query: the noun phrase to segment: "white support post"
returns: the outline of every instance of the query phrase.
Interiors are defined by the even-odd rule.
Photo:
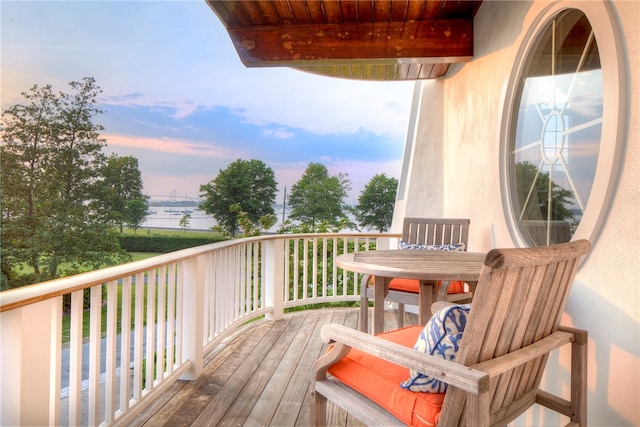
[[[195,259],[193,258],[183,261],[180,265],[182,283],[178,283],[182,288],[182,314],[183,318],[182,325],[182,360],[188,360],[192,361],[191,368],[182,375],[181,379],[188,380],[194,380],[198,378],[202,372],[203,368],[203,347],[204,339],[203,335],[204,331],[203,323],[204,309],[204,280],[205,256],[200,256]]]
[[[51,420],[50,417],[59,417],[59,407],[51,407],[53,399],[49,398],[52,391],[59,398],[59,370],[51,367],[60,365],[61,343],[60,338],[61,308],[61,296],[5,312],[0,314],[0,339],[2,351],[0,353],[0,425],[49,425],[53,422],[58,423],[59,419]],[[52,383],[58,385],[57,393],[53,388]],[[42,328],[48,324],[51,328]]]
[[[284,246],[287,241],[286,239],[273,239],[264,242],[263,267],[263,290],[265,298],[265,307],[272,307],[272,313],[266,314],[266,318],[272,320],[278,320],[283,318],[284,312],[283,303],[284,289],[284,269],[285,265],[284,254]]]
[[[387,237],[378,237],[380,238],[376,238],[376,250],[387,250],[391,248],[391,238]],[[395,246],[397,246],[397,238],[392,239],[394,240],[396,244]]]

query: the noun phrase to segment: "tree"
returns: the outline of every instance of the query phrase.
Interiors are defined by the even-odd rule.
[[[344,201],[351,186],[346,174],[339,174],[335,176],[329,176],[327,168],[323,165],[318,163],[310,163],[299,181],[292,186],[288,200],[291,211],[289,218],[300,222],[301,226],[308,226],[313,230],[317,230],[324,225],[334,226],[341,230],[349,220],[346,213],[348,209]]]
[[[190,223],[191,215],[188,213],[184,213],[179,222],[180,227],[183,231],[183,235],[186,234],[186,229],[190,227]]]
[[[237,221],[238,227],[241,231],[244,237],[257,236],[271,227],[277,222],[277,217],[273,214],[264,215],[260,217],[257,224],[249,218],[249,216],[246,212],[242,211],[240,206],[236,204],[230,209],[237,214]]]
[[[398,180],[394,177],[389,178],[384,174],[376,174],[369,182],[361,193],[358,199],[358,203],[355,208],[356,218],[360,226],[364,228],[375,229],[380,232],[384,232],[390,229],[392,221],[398,184]]]
[[[36,275],[40,275],[39,249],[35,246],[40,239],[37,232],[44,228],[47,194],[40,191],[46,185],[45,169],[50,157],[49,153],[54,139],[54,125],[59,104],[59,100],[53,93],[49,85],[41,88],[36,85],[29,91],[22,94],[28,104],[9,106],[2,115],[2,150],[0,158],[3,164],[0,172],[2,217],[1,250],[3,286],[10,286],[14,281],[12,266],[19,262],[23,262],[33,267]]]
[[[95,268],[101,265],[121,262],[129,257],[120,249],[117,237],[105,219],[107,215],[100,203],[100,193],[96,187],[105,158],[101,151],[106,142],[100,138],[101,126],[93,122],[94,117],[102,112],[95,107],[97,95],[101,92],[93,78],[86,78],[79,82],[70,82],[71,93],[54,94],[50,85],[42,87],[35,85],[27,92],[22,93],[26,103],[9,106],[2,115],[2,168],[0,175],[2,186],[1,249],[3,276],[12,287],[16,285],[14,271],[17,264],[26,264],[34,270],[29,282],[53,279],[60,275],[73,272],[84,266]],[[68,271],[61,271],[60,267],[64,262]]]
[[[105,164],[101,171],[102,180],[99,186],[102,192],[101,199],[104,211],[108,214],[110,220],[119,227],[121,234],[125,224],[133,224],[135,230],[144,219],[148,208],[147,203],[148,197],[142,194],[143,183],[137,157],[129,156],[121,157],[114,154],[107,159]]]
[[[573,203],[574,193],[563,188],[550,179],[549,173],[539,172],[537,167],[532,163],[525,161],[516,164],[516,191],[518,199],[518,205],[522,211],[521,219],[528,220],[574,220],[574,215],[569,208]]]
[[[238,159],[232,163],[225,169],[220,171],[216,178],[208,183],[200,186],[201,196],[206,197],[205,201],[202,205],[203,210],[214,217],[222,230],[234,237],[238,230],[238,218],[239,212],[244,212],[252,224],[259,225],[260,217],[267,215],[274,215],[273,204],[275,200],[277,187],[274,171],[259,160],[244,160]]]
[[[144,195],[127,201],[124,212],[124,216],[125,224],[134,229],[134,234],[140,228],[147,215],[148,209],[148,196]]]

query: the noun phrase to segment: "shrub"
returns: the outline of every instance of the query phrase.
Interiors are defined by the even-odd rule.
[[[128,252],[144,252],[167,253],[179,250],[226,240],[224,237],[205,238],[195,237],[163,236],[122,235],[119,236],[121,247]]]

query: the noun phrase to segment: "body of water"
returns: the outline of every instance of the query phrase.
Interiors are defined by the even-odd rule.
[[[162,228],[181,229],[180,222],[185,214],[190,214],[188,229],[195,230],[209,230],[218,223],[213,217],[194,207],[168,206],[150,206],[149,213],[142,224],[140,228]],[[277,223],[267,232],[275,232],[280,229],[282,221],[282,209],[280,206],[280,210],[276,209]],[[342,230],[345,232],[352,232],[356,230]],[[287,209],[286,216],[291,212]],[[350,218],[354,221],[356,219]]]
[[[217,224],[214,218],[203,211],[190,207],[166,206],[154,206],[149,208],[149,213],[143,222],[142,227],[159,228],[172,228],[179,229],[181,220],[185,214],[190,214],[188,229],[199,230],[208,230]]]
[[[208,215],[203,211],[193,207],[167,206],[150,206],[149,213],[142,224],[142,228],[162,228],[181,229],[180,222],[185,214],[190,214],[188,229],[195,230],[209,230],[218,223],[212,216]],[[278,220],[274,226],[268,232],[275,232],[280,228],[282,220],[282,211],[276,211],[276,216]]]

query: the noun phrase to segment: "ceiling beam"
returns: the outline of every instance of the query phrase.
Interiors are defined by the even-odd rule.
[[[248,67],[271,66],[286,66],[299,67],[319,65],[338,65],[342,63],[352,63],[365,62],[374,64],[423,63],[445,63],[469,61],[473,55],[473,19],[441,19],[439,20],[367,22],[331,24],[305,24],[270,26],[248,26],[226,27],[241,60]]]

